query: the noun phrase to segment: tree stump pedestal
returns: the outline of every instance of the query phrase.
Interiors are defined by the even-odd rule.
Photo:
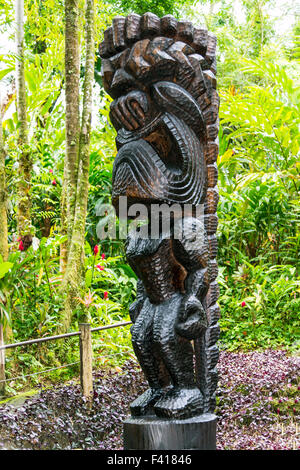
[[[213,414],[204,414],[192,418],[179,420],[165,419],[154,416],[148,416],[141,418],[130,417],[125,420],[124,425],[124,450],[216,450],[216,429],[217,417]]]

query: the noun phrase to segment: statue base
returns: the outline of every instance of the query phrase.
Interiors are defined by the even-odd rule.
[[[203,414],[192,418],[179,420],[159,418],[155,416],[133,417],[127,418],[124,423],[124,450],[182,450],[186,449],[191,450],[216,450],[216,429],[217,417],[213,414]]]

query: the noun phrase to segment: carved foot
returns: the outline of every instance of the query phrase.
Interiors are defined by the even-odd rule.
[[[131,403],[130,408],[132,416],[141,416],[149,414],[153,414],[153,407],[156,402],[163,396],[163,390],[159,389],[150,388],[137,398]]]
[[[183,419],[191,417],[197,415],[201,414],[203,409],[203,398],[201,392],[196,386],[195,388],[175,388],[166,393],[166,395],[156,402],[154,409],[155,413],[158,417],[178,419]]]

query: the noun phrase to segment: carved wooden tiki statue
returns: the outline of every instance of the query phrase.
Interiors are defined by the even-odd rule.
[[[218,353],[216,344],[219,334],[218,320],[219,316],[217,274],[217,241],[216,237],[218,192],[217,188],[218,116],[219,99],[216,90],[216,37],[202,27],[194,27],[189,21],[178,21],[170,15],[160,18],[150,12],[140,16],[133,13],[126,17],[116,17],[104,34],[104,40],[100,45],[104,88],[114,99],[111,106],[111,121],[118,132],[116,140],[118,153],[114,163],[112,201],[118,213],[119,197],[126,196],[129,207],[137,203],[146,205],[149,209],[149,226],[161,219],[151,208],[164,204],[182,209],[180,217],[174,210],[169,230],[160,229],[156,237],[129,233],[126,244],[127,258],[138,277],[137,301],[130,308],[133,347],[149,384],[149,389],[131,404],[132,416],[155,414],[160,417],[181,419],[214,411]]]

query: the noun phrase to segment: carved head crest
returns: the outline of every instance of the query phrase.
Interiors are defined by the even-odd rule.
[[[216,183],[217,174],[215,166],[218,150],[218,111],[219,101],[216,89],[216,37],[203,27],[194,27],[190,21],[178,21],[170,15],[159,18],[151,13],[146,13],[142,16],[133,13],[125,17],[115,17],[111,26],[104,32],[104,40],[100,45],[99,49],[102,60],[102,73],[105,90],[113,97],[110,114],[111,120],[118,133],[116,141],[119,152],[114,162],[112,203],[117,206],[119,196],[127,196],[129,201],[146,203],[159,202],[197,205],[206,201],[208,188],[213,188]]]

